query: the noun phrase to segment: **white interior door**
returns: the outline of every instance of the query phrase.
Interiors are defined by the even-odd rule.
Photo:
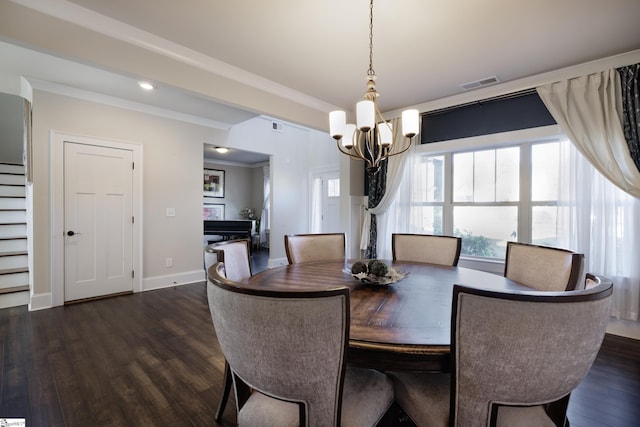
[[[92,145],[65,142],[64,153],[64,302],[124,292],[133,290],[133,152],[128,150]]]

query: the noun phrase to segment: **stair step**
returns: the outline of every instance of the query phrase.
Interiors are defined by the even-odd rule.
[[[0,239],[0,252],[26,251],[28,247],[27,242],[26,236],[21,238],[8,238]]]
[[[4,251],[0,252],[0,257],[17,256],[24,255],[28,255],[28,253],[25,249],[25,251]]]
[[[9,174],[24,175],[25,173],[25,169],[24,165],[10,164],[4,163],[0,163],[0,173]]]
[[[0,185],[22,186],[23,188],[26,184],[25,178],[24,174],[12,174],[0,173]]]
[[[3,209],[26,209],[26,199],[23,197],[4,197],[0,196],[0,203]]]
[[[14,197],[21,198],[26,196],[26,187],[24,186],[4,185],[0,185],[0,197],[6,198],[7,197]]]
[[[0,237],[7,237],[26,236],[27,234],[26,224],[0,224]]]
[[[16,254],[12,254],[7,256],[0,256],[0,271],[7,269],[24,268],[28,268],[28,255],[25,253],[20,253]]]
[[[24,273],[29,271],[27,267],[21,267],[19,268],[12,268],[0,269],[0,275],[14,274],[17,273]]]
[[[29,305],[30,295],[30,291],[24,291],[22,292],[14,292],[0,295],[0,309],[25,305]]]
[[[6,224],[9,223],[26,223],[26,210],[10,210],[0,209],[0,223]]]
[[[27,268],[23,268],[21,269],[13,269],[16,270],[20,270],[12,273],[8,272],[5,274],[0,274],[0,288],[6,288],[20,286],[29,286],[29,273]]]
[[[8,288],[0,288],[0,295],[5,294],[20,292],[29,291],[29,286],[27,285],[22,285],[24,286],[19,286]]]

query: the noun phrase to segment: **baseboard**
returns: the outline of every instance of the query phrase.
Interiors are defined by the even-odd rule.
[[[286,257],[285,258],[281,258],[277,259],[269,258],[268,263],[268,267],[269,269],[278,267],[286,265],[288,265],[288,261]]]
[[[614,335],[620,336],[633,339],[640,340],[640,322],[611,319],[608,324],[607,329],[607,333]]]
[[[45,309],[48,309],[52,307],[52,293],[41,293],[32,295],[29,304],[29,311],[33,311]]]
[[[201,282],[205,280],[205,274],[204,269],[194,270],[194,271],[178,273],[176,274],[159,276],[144,278],[142,285],[142,291],[146,291],[159,289],[192,283]]]

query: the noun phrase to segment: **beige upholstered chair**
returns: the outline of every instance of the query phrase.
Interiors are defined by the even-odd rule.
[[[585,255],[576,253],[563,249],[512,242],[508,242],[506,256],[504,276],[527,286],[543,291],[559,291],[579,289],[584,286],[580,280]]]
[[[286,253],[289,264],[293,264],[311,261],[334,260],[345,260],[345,251],[346,241],[344,233],[320,233],[318,234],[306,234],[284,235],[284,241]]]
[[[345,356],[349,332],[349,290],[345,286],[326,290],[296,291],[283,291],[242,287],[227,279],[220,272],[222,265],[217,263],[209,270],[208,297],[211,316],[221,348],[233,372],[238,408],[238,426],[286,427],[291,426],[374,426],[381,420],[394,400],[392,382],[386,375],[374,370],[346,367]]]
[[[251,266],[251,262],[249,242],[247,239],[222,241],[210,244],[205,247],[205,268],[208,270],[210,266],[218,262],[224,262],[225,268],[225,276],[231,280],[238,281],[244,280],[252,275]]]
[[[229,280],[240,281],[252,276],[251,263],[248,240],[243,239],[241,240],[231,240],[218,242],[207,245],[204,252],[205,266],[207,273],[211,266],[219,262],[224,262],[224,274]],[[232,386],[232,376],[228,364],[225,359],[225,366],[223,390],[215,416],[215,420],[220,420],[224,412]]]
[[[460,257],[461,247],[461,237],[435,235],[394,233],[392,236],[392,252],[394,261],[403,261],[427,263],[452,266],[456,266]]]
[[[459,286],[454,286],[452,321],[452,363],[451,374],[423,374],[393,373],[398,403],[418,426],[496,426],[500,427],[545,426],[564,426],[570,393],[582,380],[592,365],[603,339],[610,314],[612,287],[611,283],[602,283],[590,289],[555,293],[535,291],[524,293],[503,293]]]
[[[585,284],[584,288],[588,289],[596,286],[602,283],[604,283],[613,284],[612,280],[607,277],[604,276],[591,273],[586,273],[585,278]]]

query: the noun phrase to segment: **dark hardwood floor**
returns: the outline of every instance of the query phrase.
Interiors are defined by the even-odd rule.
[[[199,283],[81,303],[28,313],[26,306],[0,310],[0,418],[26,418],[28,427],[87,426],[229,426],[235,423],[235,402],[230,400],[221,423],[216,423],[213,418],[218,400],[224,365],[209,314],[204,283]],[[569,410],[572,427],[626,427],[640,425],[640,342],[615,336],[607,336],[595,364],[584,381],[572,395]]]

